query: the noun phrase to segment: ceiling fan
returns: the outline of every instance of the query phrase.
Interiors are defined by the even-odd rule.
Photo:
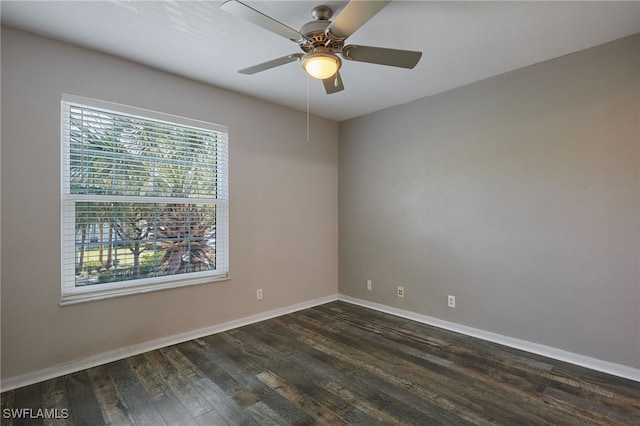
[[[349,60],[411,69],[415,67],[422,56],[422,52],[357,45],[344,45],[345,40],[387,5],[391,1],[369,1],[351,0],[332,22],[333,11],[328,6],[318,6],[313,9],[311,14],[314,20],[307,23],[298,31],[264,14],[237,0],[231,0],[222,4],[221,9],[299,44],[304,53],[295,53],[240,70],[239,73],[250,75],[292,62],[302,61],[302,66],[310,76],[323,81],[326,93],[330,94],[345,90],[339,71],[342,62],[338,54],[345,60]]]

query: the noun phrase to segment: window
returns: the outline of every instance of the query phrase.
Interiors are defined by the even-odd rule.
[[[226,279],[228,275],[228,186],[227,128],[223,126],[90,99],[64,95],[62,101],[62,183],[61,187],[62,215],[62,304]]]

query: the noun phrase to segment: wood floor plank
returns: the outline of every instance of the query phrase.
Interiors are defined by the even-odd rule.
[[[238,355],[237,348],[210,347],[204,349],[204,354],[228,372],[240,385],[244,386],[247,390],[255,395],[258,400],[262,401],[280,416],[287,420],[288,424],[297,424],[303,421],[307,414],[256,377],[256,375],[250,373],[236,362]],[[220,352],[226,348],[226,352]]]
[[[203,343],[196,340],[183,343],[177,346],[181,353],[193,363],[202,373],[205,376],[212,380],[242,407],[247,407],[258,403],[259,401],[254,394],[234,380],[225,370],[215,363],[203,353],[203,348],[207,347]]]
[[[181,352],[174,346],[162,349],[161,351],[178,371],[191,382],[196,389],[214,408],[218,412],[231,423],[236,423],[247,424],[251,423],[250,419],[234,399],[215,383],[211,380],[194,364]]]
[[[331,372],[327,369],[323,369],[323,373],[319,374],[309,365],[295,364],[296,359],[292,357],[286,361],[273,365],[269,371],[294,388],[300,393],[320,403],[329,410],[348,424],[352,424],[356,418],[363,422],[370,424],[376,423],[375,417],[370,417],[357,406],[344,399],[340,393],[331,391],[329,384],[333,382]]]
[[[194,386],[179,370],[175,369],[168,359],[164,356],[163,352],[159,350],[144,354],[145,360],[162,378],[172,394],[175,395],[190,414],[195,417],[213,410],[213,406],[200,394]]]
[[[194,383],[195,388],[211,403],[215,411],[219,413],[230,424],[240,424],[244,425],[255,424],[251,419],[238,404],[213,382],[207,378],[197,380]]]
[[[640,418],[640,404],[637,397],[629,396],[623,393],[618,393],[612,389],[604,388],[599,384],[595,393],[589,382],[579,381],[585,385],[577,387],[572,385],[566,385],[565,382],[566,377],[562,377],[563,380],[556,380],[552,382],[553,386],[558,389],[590,401],[596,404],[601,405],[605,408],[625,413],[629,413],[636,418]]]
[[[218,412],[215,410],[211,410],[201,414],[196,417],[195,416],[195,420],[199,426],[209,426],[213,425],[220,426],[227,426],[231,424]]]
[[[15,403],[16,407],[24,407],[36,410],[42,406],[42,383],[37,383],[16,390],[15,395]],[[14,421],[15,426],[30,425],[37,426],[44,425],[44,419],[36,417],[31,415],[31,412],[23,412]]]
[[[356,323],[356,329],[360,328],[400,345],[404,345],[414,348],[419,352],[424,352],[436,358],[445,359],[448,364],[473,360],[477,355],[483,364],[491,365],[493,358],[486,355],[489,353],[500,352],[502,357],[497,364],[502,366],[506,360],[518,361],[527,365],[527,369],[536,368],[550,370],[552,365],[511,354],[506,351],[498,350],[499,345],[490,344],[485,351],[467,350],[468,340],[474,338],[464,337],[467,344],[459,346],[455,344],[459,334],[416,323],[402,318],[394,318],[395,322],[389,323],[388,318],[383,318],[380,322],[373,318],[364,324],[347,311],[340,311],[338,315],[348,323],[350,318]],[[476,338],[474,343],[479,344],[484,343]],[[335,306],[331,312],[335,312]]]
[[[43,419],[45,426],[65,426],[74,425],[67,407],[71,404],[66,390],[64,377],[58,377],[47,381],[42,382],[42,403],[43,409],[48,411],[53,414],[50,418]]]
[[[15,390],[10,390],[0,394],[0,407],[2,410],[3,415],[0,418],[0,426],[14,426],[14,418],[10,415],[11,411],[15,408]],[[9,410],[9,415],[5,415],[5,410]]]
[[[66,387],[70,403],[69,408],[71,418],[75,425],[90,426],[99,426],[105,424],[99,404],[96,398],[94,389],[86,370],[66,376]]]
[[[434,355],[423,349],[403,343],[398,340],[392,340],[384,336],[361,327],[353,326],[347,323],[334,323],[335,327],[350,333],[354,335],[362,337],[368,341],[374,341],[378,344],[384,346],[391,351],[396,352],[400,352],[409,356],[408,359],[415,357],[443,366],[448,367],[452,365],[453,361]],[[399,353],[397,356],[401,356]]]
[[[323,404],[312,397],[299,390],[291,384],[285,381],[270,371],[258,373],[257,378],[288,400],[295,404],[316,420],[320,424],[344,424],[345,422],[334,412]]]
[[[631,415],[626,415],[622,413],[611,410],[604,406],[582,398],[571,393],[550,387],[547,387],[542,394],[553,398],[565,405],[573,412],[578,411],[586,417],[594,420],[601,424],[607,424],[613,420],[617,424],[622,424],[634,422],[640,423],[640,417]]]
[[[346,337],[333,335],[326,328],[322,333],[302,328],[299,317],[297,320],[285,323],[288,327],[300,331],[300,339],[345,363],[352,363],[359,369],[379,378],[388,385],[387,389],[402,389],[402,398],[406,401],[418,400],[413,407],[419,409],[432,422],[457,422],[464,423],[458,416],[440,408],[432,403],[437,399],[439,404],[445,404],[449,407],[458,406],[442,395],[445,384],[439,384],[437,392],[433,387],[435,375],[423,381],[419,384],[415,384],[416,374],[420,371],[419,367],[400,359],[390,359],[381,352],[377,351],[369,352],[361,349],[360,343],[352,347],[345,343]],[[411,377],[414,381],[404,378],[403,374]],[[457,398],[457,394],[451,393],[452,397]],[[389,391],[397,395],[399,391]],[[329,335],[334,338],[325,337]]]
[[[131,423],[125,411],[125,407],[121,402],[117,391],[111,377],[107,372],[105,366],[101,365],[87,370],[87,373],[90,380],[105,423],[109,425],[129,425]]]
[[[303,353],[291,355],[292,364],[303,366],[315,376],[315,380],[329,391],[334,393],[351,405],[372,418],[386,424],[413,424],[422,417],[421,412],[406,404],[403,397],[397,399],[397,393],[374,386],[361,379],[352,373],[343,374],[342,366],[335,363],[319,361],[312,356]]]
[[[139,355],[131,357],[126,360],[132,370],[144,388],[165,421],[168,425],[180,424],[186,426],[193,426],[197,425],[196,421],[192,418],[191,414],[179,400],[171,390],[167,382],[150,363],[148,363],[143,355]]]
[[[459,345],[455,343],[455,338],[451,338],[451,344],[438,344],[433,346],[443,351],[453,351],[466,354],[460,359],[460,364],[468,366],[471,370],[465,370],[468,375],[478,377],[482,380],[492,382],[498,376],[505,389],[509,389],[527,400],[535,400],[534,404],[543,407],[538,410],[544,413],[547,401],[543,396],[532,393],[528,394],[521,392],[525,388],[533,392],[541,392],[550,381],[564,382],[583,389],[588,389],[602,395],[611,394],[611,392],[600,389],[596,385],[560,376],[555,373],[550,372],[552,365],[547,362],[541,361],[542,357],[531,354],[519,355],[520,351],[485,342],[474,342],[474,345]],[[588,423],[588,419],[572,419],[572,415],[567,415],[564,421],[568,424],[581,424]],[[394,326],[399,329],[406,330],[403,326],[404,319],[396,319]],[[340,316],[345,313],[338,307],[331,305],[330,312],[340,312]],[[486,350],[477,350],[476,346],[487,347]],[[421,325],[427,330],[432,331],[433,327]],[[626,403],[628,412],[633,409]],[[327,312],[326,305],[320,310]],[[438,333],[448,333],[445,331],[437,330]],[[376,322],[368,320],[366,327],[372,322]],[[457,364],[454,369],[462,369]],[[616,400],[620,403],[623,397]],[[415,322],[408,325],[415,326]],[[479,375],[478,371],[485,372]]]
[[[377,419],[387,419],[387,424],[409,424],[414,423],[423,416],[420,412],[408,406],[398,399],[391,396],[392,392],[386,394],[379,391],[378,387],[374,387],[367,383],[358,381],[359,380],[351,374],[359,370],[349,362],[330,357],[308,345],[292,342],[291,333],[285,328],[271,322],[268,328],[272,339],[277,337],[291,347],[295,345],[298,349],[297,353],[290,355],[289,365],[294,366],[301,365],[307,370],[307,374],[312,373],[316,375],[316,381],[322,386],[332,390],[364,413],[370,415],[375,415]],[[369,400],[375,402],[375,406],[368,403]],[[245,327],[244,331],[255,327]],[[351,393],[345,390],[351,388]],[[424,405],[421,400],[419,405]]]
[[[573,425],[640,426],[640,383],[514,349],[348,303],[338,301],[329,303],[146,353],[1,394],[2,408],[21,410],[68,409],[68,419],[21,419],[2,416],[1,426],[30,425],[176,425],[183,426],[206,425],[405,425]]]
[[[384,347],[378,345],[377,342],[367,341],[365,346],[375,352],[375,358],[361,350],[353,349],[361,346],[355,339],[337,333],[335,328],[320,321],[315,321],[304,317],[308,312],[296,314],[296,321],[289,322],[289,327],[301,328],[307,326],[307,334],[320,332],[312,335],[311,341],[324,342],[328,347],[338,345],[339,349],[335,356],[341,356],[338,352],[347,353],[352,352],[350,358],[367,359],[362,368],[371,370],[375,364],[375,359],[384,359],[387,364],[392,365],[386,369],[401,375],[403,371],[412,375],[414,384],[420,384],[422,391],[428,390],[433,394],[437,394],[441,404],[446,401],[450,410],[460,404],[466,404],[458,398],[473,388],[469,386],[457,390],[450,377],[457,376],[458,381],[468,380],[467,375],[457,375],[454,370],[443,371],[440,366],[432,366],[428,368],[415,368],[412,362],[405,360],[404,357],[393,355],[389,356]],[[520,406],[523,401],[511,392],[504,389],[497,388],[494,393],[482,392],[474,392],[475,399],[481,400],[484,411],[491,411],[496,405],[499,400],[501,416],[507,421],[510,417],[509,410],[516,412],[520,411]],[[528,420],[533,424],[545,421],[532,412],[520,414],[521,421]],[[483,386],[481,382],[468,382],[474,387]],[[490,376],[486,376],[484,383],[495,380]],[[328,343],[332,338],[333,344]],[[528,402],[533,402],[531,397]],[[315,327],[315,331],[309,330]],[[497,376],[500,372],[494,372]],[[493,413],[493,417],[499,413]],[[437,383],[437,387],[432,386]]]
[[[111,363],[106,365],[106,371],[112,379],[119,397],[120,403],[124,406],[126,414],[133,424],[154,426],[166,425],[166,423],[144,387],[130,368],[126,360]]]
[[[257,424],[265,426],[277,426],[289,424],[289,422],[272,409],[266,404],[260,401],[259,401],[251,405],[246,408],[247,413],[250,415]]]

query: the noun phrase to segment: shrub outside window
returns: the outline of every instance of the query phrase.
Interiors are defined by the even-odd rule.
[[[224,126],[111,103],[64,94],[62,102],[62,304],[228,279],[228,181],[227,130]]]

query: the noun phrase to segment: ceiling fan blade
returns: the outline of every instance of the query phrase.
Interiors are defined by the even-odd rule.
[[[329,38],[337,41],[344,40],[352,34],[381,10],[391,1],[387,0],[373,1],[351,0],[326,29],[325,33]]]
[[[305,54],[300,53],[296,53],[275,59],[237,71],[242,74],[250,75],[276,67],[282,65],[300,60]]]
[[[333,76],[323,80],[324,87],[327,94],[331,94],[339,92],[345,89],[339,72],[339,71]]]
[[[405,50],[366,46],[354,45],[348,45],[343,48],[342,55],[345,59],[376,64],[399,67],[411,69],[415,67],[422,56],[422,52]]]
[[[231,0],[221,4],[221,9],[277,34],[296,42],[299,43],[307,39],[303,34],[272,18],[236,0]]]

